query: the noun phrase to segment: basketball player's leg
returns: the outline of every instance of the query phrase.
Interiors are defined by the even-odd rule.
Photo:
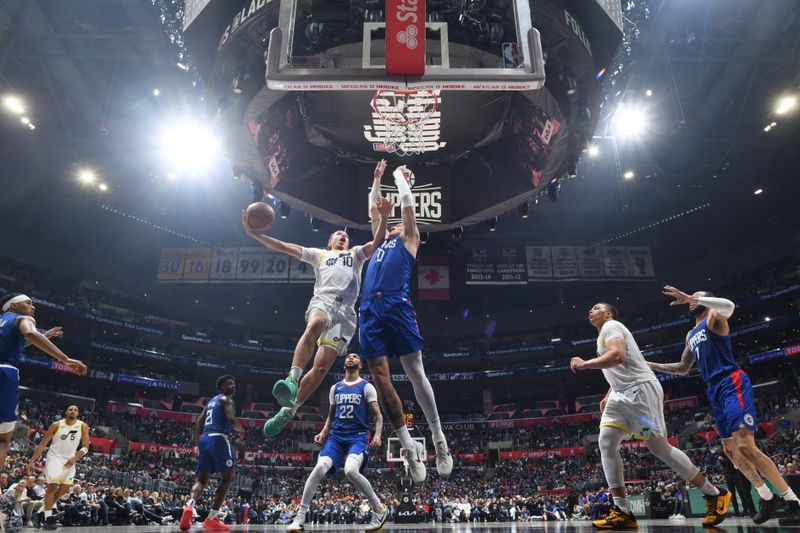
[[[5,465],[6,458],[8,454],[9,449],[13,434],[14,423],[4,423],[0,425],[0,465]],[[9,426],[13,429],[9,431],[5,431],[5,428]]]
[[[300,380],[304,370],[312,358],[317,341],[322,333],[331,325],[331,318],[329,313],[321,307],[314,307],[312,302],[309,308],[306,319],[306,327],[294,350],[289,376],[275,383],[273,390],[273,394],[278,402],[283,407],[291,407],[291,403],[295,398]]]
[[[287,528],[287,533],[294,533],[303,531],[303,526],[314,496],[320,483],[324,478],[333,465],[333,460],[321,451],[317,463],[309,475],[304,485],[301,501],[296,515],[294,519]]]
[[[745,460],[752,465],[755,470],[760,473],[777,489],[785,500],[789,500],[798,501],[798,498],[789,486],[770,457],[763,453],[756,444],[754,438],[754,433],[746,428],[741,428],[733,433],[733,440],[736,449]],[[751,481],[758,491],[758,486],[752,479]],[[745,476],[749,478],[745,472]],[[761,483],[763,486],[763,479]]]
[[[359,437],[350,444],[347,457],[345,462],[344,471],[346,477],[367,499],[372,510],[372,515],[369,523],[365,528],[366,533],[378,531],[383,528],[389,516],[388,508],[380,502],[379,498],[375,492],[368,479],[364,476],[362,472],[365,468],[368,457],[367,449],[368,443],[364,437]]]
[[[17,416],[17,410],[19,395],[19,376],[18,371],[14,368],[0,368],[0,468],[4,467],[16,424]]]

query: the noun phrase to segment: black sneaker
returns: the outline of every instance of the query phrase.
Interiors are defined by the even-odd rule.
[[[757,524],[761,524],[771,519],[776,511],[784,506],[785,502],[783,498],[773,494],[773,498],[769,500],[761,500],[760,509],[753,518],[753,521]]]
[[[53,516],[49,516],[45,521],[42,527],[43,527],[44,530],[56,530],[58,527],[58,519]]]
[[[779,525],[784,527],[793,526],[800,526],[800,503],[796,500],[785,500],[784,508],[785,512],[783,517],[779,519]]]

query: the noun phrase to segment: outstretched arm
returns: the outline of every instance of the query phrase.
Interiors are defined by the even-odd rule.
[[[373,240],[362,247],[362,250],[366,258],[370,258],[376,249],[385,241],[387,223],[391,212],[394,207],[394,203],[389,199],[383,198],[379,198],[376,207],[378,214],[379,221],[378,226],[373,232]]]
[[[374,173],[374,178],[373,185],[368,198],[368,206],[372,232],[373,236],[376,235],[379,225],[379,214],[377,206],[378,202],[381,197],[381,180],[387,164],[385,160],[380,160],[376,166]],[[381,238],[385,237],[383,234]]]
[[[688,304],[702,305],[709,309],[707,320],[708,327],[716,334],[726,336],[730,332],[728,320],[732,316],[735,309],[735,304],[728,299],[708,296],[699,296],[687,294],[672,286],[666,285],[661,292],[676,299],[669,306]]]
[[[298,245],[284,242],[274,238],[264,235],[258,233],[251,228],[247,222],[246,216],[246,212],[242,210],[242,221],[246,234],[268,248],[277,252],[296,257],[296,258],[300,259],[302,251],[302,247]]]
[[[25,342],[37,348],[80,374],[86,373],[86,366],[81,361],[72,359],[65,354],[44,335],[37,330],[34,319],[26,316],[18,319],[17,327],[24,338]]]
[[[688,374],[694,363],[694,358],[688,345],[686,345],[683,351],[680,362],[674,363],[660,363],[648,362],[647,364],[653,371],[663,373],[679,375],[684,375]]]

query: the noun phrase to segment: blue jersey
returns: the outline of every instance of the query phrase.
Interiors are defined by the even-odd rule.
[[[335,409],[332,430],[332,435],[347,435],[368,432],[371,424],[371,415],[365,390],[370,383],[360,378],[357,382],[349,384],[343,381],[336,383],[333,387],[332,394],[333,398],[331,402]]]
[[[19,361],[25,342],[24,338],[16,326],[17,320],[21,315],[11,312],[5,312],[0,317],[0,365],[9,365],[17,368],[19,365]]]
[[[707,383],[713,383],[724,376],[728,376],[733,372],[740,369],[733,356],[730,337],[718,335],[711,331],[707,324],[707,320],[703,319],[698,325],[689,332],[687,343],[696,361],[702,379]]]
[[[386,295],[400,295],[407,296],[409,291],[409,281],[416,259],[405,247],[401,235],[395,238],[385,241],[375,252],[368,264],[362,292],[362,307],[364,301],[379,293]]]
[[[203,431],[203,435],[220,434],[230,436],[232,429],[225,414],[221,400],[226,396],[222,394],[219,394],[210,400],[206,407]]]

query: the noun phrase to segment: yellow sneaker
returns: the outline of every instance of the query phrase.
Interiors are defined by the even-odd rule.
[[[728,510],[732,497],[732,493],[723,488],[719,488],[719,494],[714,496],[705,496],[706,502],[706,515],[702,522],[702,527],[711,527],[715,526],[723,521]]]
[[[638,524],[635,518],[632,514],[627,514],[617,507],[615,505],[606,518],[593,521],[594,528],[603,529],[610,529],[615,530],[630,529],[634,529],[638,528]]]

